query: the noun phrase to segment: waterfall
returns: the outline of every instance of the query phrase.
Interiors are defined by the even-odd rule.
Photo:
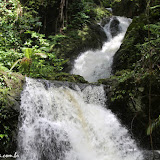
[[[21,96],[21,111],[20,115],[21,123],[19,129],[19,148],[18,152],[19,156],[18,160],[90,160],[142,160],[143,158],[141,151],[139,151],[134,141],[129,135],[127,129],[123,127],[112,112],[104,107],[106,98],[103,86],[98,86],[56,82],[50,82],[46,80],[37,80],[29,78],[26,78],[26,85]]]
[[[103,28],[108,38],[108,41],[104,43],[104,44],[101,50],[95,50],[97,51],[90,50],[80,54],[80,56],[75,60],[73,68],[71,72],[73,74],[75,74],[83,76],[85,79],[86,80],[90,82],[95,82],[99,79],[102,79],[107,78],[110,76],[111,72],[111,67],[114,54],[115,54],[120,47],[120,46],[125,35],[126,31],[128,27],[131,22],[131,19],[123,17],[119,17],[117,16],[116,18],[119,22],[119,30],[120,32],[115,36],[111,35],[112,31],[111,24],[115,18],[116,17],[112,17],[109,22],[109,23],[104,26]]]
[[[18,152],[19,156],[18,160],[95,160],[143,160],[143,154],[138,148],[134,140],[130,136],[126,128],[122,126],[114,114],[108,109],[106,109],[106,98],[103,84],[99,86],[93,85],[81,84],[77,84],[66,82],[53,82],[45,80],[39,80],[28,78],[26,78],[26,83],[21,96],[20,117],[18,140]],[[120,46],[125,33],[131,20],[123,17],[116,17],[120,23],[118,28],[119,32],[115,34],[111,27],[113,20],[112,18],[106,26],[105,24],[104,29],[109,40],[103,44],[102,50],[92,51],[88,51],[80,55],[75,62],[72,73],[81,75],[90,82],[94,82],[101,78],[105,78],[109,76],[111,71],[112,58],[113,56]]]

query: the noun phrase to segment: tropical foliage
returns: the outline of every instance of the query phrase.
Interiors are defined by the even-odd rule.
[[[93,48],[101,47],[100,36],[93,28],[102,18],[112,15],[109,11],[105,9],[110,7],[117,8],[119,15],[125,15],[134,17],[120,50],[115,57],[115,61],[116,65],[113,64],[114,75],[108,80],[113,82],[110,98],[113,109],[113,103],[118,104],[120,110],[125,109],[120,104],[126,105],[127,116],[134,112],[133,118],[140,114],[142,115],[138,123],[142,123],[143,128],[149,135],[153,134],[155,130],[159,128],[159,119],[160,111],[159,107],[160,87],[160,77],[159,73],[160,67],[160,34],[160,28],[159,17],[160,13],[158,0],[134,0],[136,1],[128,0],[63,0],[59,1],[53,0],[0,0],[0,106],[0,145],[2,149],[0,153],[6,153],[11,147],[13,136],[13,131],[16,127],[17,123],[18,113],[12,108],[13,96],[13,92],[17,88],[21,88],[21,82],[25,76],[58,80],[69,80],[75,82],[79,79],[79,82],[85,82],[82,77],[71,75],[63,71],[68,67],[70,56],[75,57],[76,53],[81,51],[89,46]],[[9,120],[13,120],[14,124],[10,124]],[[147,134],[143,132],[143,136]]]
[[[112,94],[111,98],[112,104],[123,104],[123,108],[124,112],[131,113],[126,117],[131,120],[129,120],[128,127],[132,126],[133,121],[136,125],[140,125],[142,129],[140,133],[135,127],[132,133],[139,134],[140,138],[147,139],[144,141],[149,141],[153,143],[151,148],[157,148],[160,146],[156,143],[159,141],[158,135],[160,134],[159,126],[159,122],[160,106],[159,107],[160,87],[160,54],[159,56],[160,48],[160,40],[159,36],[160,30],[159,17],[160,13],[158,1],[147,1],[146,7],[144,11],[138,16],[134,17],[133,21],[128,30],[125,38],[120,50],[116,53],[113,68],[115,74],[111,78],[116,82],[113,86]],[[148,136],[149,134],[150,140],[145,136],[146,132]]]
[[[16,130],[18,119],[18,113],[14,107],[17,102],[13,97],[17,97],[17,92],[21,90],[23,80],[25,75],[36,78],[43,78],[57,80],[69,80],[75,82],[77,81],[82,82],[86,82],[82,77],[72,75],[63,72],[64,67],[68,62],[68,57],[63,55],[70,53],[83,43],[84,45],[88,38],[88,32],[92,30],[88,26],[93,23],[97,23],[101,18],[110,14],[107,10],[104,9],[103,5],[96,5],[100,2],[95,3],[93,0],[83,0],[85,1],[77,0],[78,1],[66,0],[59,1],[53,0],[40,0],[36,1],[20,0],[0,0],[0,147],[0,154],[9,152],[10,153],[14,152],[13,146],[16,144],[13,140],[14,132]]]

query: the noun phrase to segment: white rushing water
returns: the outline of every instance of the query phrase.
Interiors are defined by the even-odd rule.
[[[143,156],[141,152],[137,147],[134,141],[130,136],[126,128],[122,126],[114,114],[109,110],[105,108],[106,99],[103,86],[98,86],[79,84],[56,82],[51,82],[44,80],[35,80],[30,78],[26,78],[26,85],[21,96],[20,119],[18,139],[18,154],[19,156],[18,160],[143,160]],[[104,43],[102,50],[98,51],[88,51],[84,53],[75,61],[75,65],[72,71],[73,73],[82,75],[87,81],[94,82],[101,78],[105,78],[110,75],[112,59],[113,56],[120,46],[127,28],[131,20],[126,18],[118,17],[121,32],[113,38],[110,31],[111,20],[104,28],[108,38],[108,42]]]
[[[90,50],[80,54],[80,56],[75,60],[73,68],[71,72],[73,74],[75,74],[83,76],[85,79],[86,80],[90,82],[95,82],[99,79],[102,79],[107,78],[110,76],[111,72],[111,67],[114,54],[115,54],[120,47],[120,46],[125,35],[126,31],[128,27],[131,22],[131,19],[123,17],[116,17],[119,21],[120,22],[119,26],[121,31],[120,32],[119,34],[112,38],[110,25],[113,19],[112,17],[110,21],[110,22],[103,27],[106,34],[108,38],[108,41],[104,43],[104,44],[101,50],[98,50],[94,51]]]
[[[138,149],[134,141],[130,137],[126,128],[122,127],[114,114],[109,110],[104,108],[106,98],[103,86],[75,85],[74,83],[69,89],[68,85],[63,84],[61,85],[56,82],[51,83],[47,81],[37,80],[26,78],[26,84],[21,97],[21,113],[20,118],[22,123],[19,128],[19,148],[18,152],[19,156],[18,160],[143,160],[142,153]]]

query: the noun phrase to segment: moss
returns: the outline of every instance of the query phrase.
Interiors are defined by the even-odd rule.
[[[98,24],[93,24],[91,25],[84,25],[82,29],[74,29],[68,30],[65,34],[65,38],[61,38],[57,44],[52,46],[51,52],[57,53],[56,54],[58,58],[68,59],[69,60],[67,65],[65,66],[65,70],[63,71],[67,71],[67,72],[71,70],[71,65],[73,61],[80,53],[92,48],[94,50],[102,47],[103,43],[107,38],[106,35],[102,29]]]
[[[88,83],[88,82],[84,80],[84,78],[78,75],[73,75],[68,73],[62,72],[60,73],[56,73],[51,76],[51,75],[47,78],[50,80],[65,81],[79,83]]]
[[[96,16],[95,18],[97,21],[101,20],[101,19],[106,17],[111,16],[110,10],[109,12],[106,8],[97,6],[97,7],[93,9],[94,12]]]
[[[19,112],[20,95],[22,88],[22,87],[24,80],[24,76],[18,73],[12,73],[1,71],[0,72],[0,136],[0,153],[3,154],[7,154],[9,153],[14,154],[16,150],[16,141],[18,118]]]
[[[149,122],[149,117],[148,119],[149,111],[149,84],[151,84],[151,92],[150,96],[151,100],[151,111],[150,115],[152,120],[156,119],[160,113],[160,106],[158,101],[160,94],[159,69],[155,66],[159,64],[159,39],[157,39],[157,31],[159,27],[158,23],[159,21],[158,17],[159,9],[150,10],[150,14],[148,17],[145,12],[138,16],[133,18],[133,22],[129,27],[125,37],[121,46],[117,53],[115,54],[113,64],[113,75],[109,83],[111,88],[108,94],[108,105],[111,110],[118,115],[122,122],[124,124],[128,127],[133,135],[139,140],[141,145],[150,149],[150,143],[149,136],[147,136],[146,132]],[[159,137],[160,133],[156,131],[152,136],[153,140],[154,149],[159,149],[160,145],[160,141]],[[150,23],[150,41],[148,44],[148,33],[149,29],[145,29],[148,27],[148,23]],[[150,55],[150,49],[149,44],[150,42],[154,52],[154,56]],[[152,63],[152,69],[149,68],[150,64],[148,58],[149,56]],[[153,25],[156,29],[151,30]],[[103,80],[102,83],[107,83],[107,81]]]
[[[120,48],[116,53],[114,56],[113,65],[113,73],[115,73],[117,71],[125,69],[132,69],[134,68],[134,64],[139,60],[140,60],[141,56],[137,47],[135,46],[139,43],[143,43],[146,36],[147,36],[147,32],[148,31],[144,30],[144,27],[147,22],[147,20],[145,14],[140,15],[142,16],[136,17],[134,18],[132,22],[127,31],[126,35]]]

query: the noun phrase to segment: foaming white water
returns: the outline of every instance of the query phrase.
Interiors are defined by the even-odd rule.
[[[134,141],[130,137],[127,131],[119,122],[113,113],[109,110],[104,108],[105,100],[105,95],[103,86],[85,86],[81,87],[76,85],[71,89],[65,85],[61,86],[47,81],[39,81],[28,78],[26,80],[26,86],[21,97],[21,113],[20,118],[22,123],[19,129],[19,149],[18,153],[20,156],[17,160],[90,160],[142,160],[143,158]]]
[[[104,43],[104,44],[101,50],[92,51],[92,50],[87,51],[83,53],[75,60],[73,68],[71,72],[73,74],[77,74],[83,76],[85,79],[86,80],[90,82],[95,82],[99,79],[107,78],[110,76],[111,72],[111,67],[114,54],[115,54],[120,47],[121,44],[128,27],[131,22],[131,19],[123,17],[117,17],[120,23],[119,26],[121,31],[120,32],[118,35],[112,38],[111,32],[110,29],[110,25],[112,21],[112,18],[109,23],[104,26],[104,30],[108,38],[108,41]]]

